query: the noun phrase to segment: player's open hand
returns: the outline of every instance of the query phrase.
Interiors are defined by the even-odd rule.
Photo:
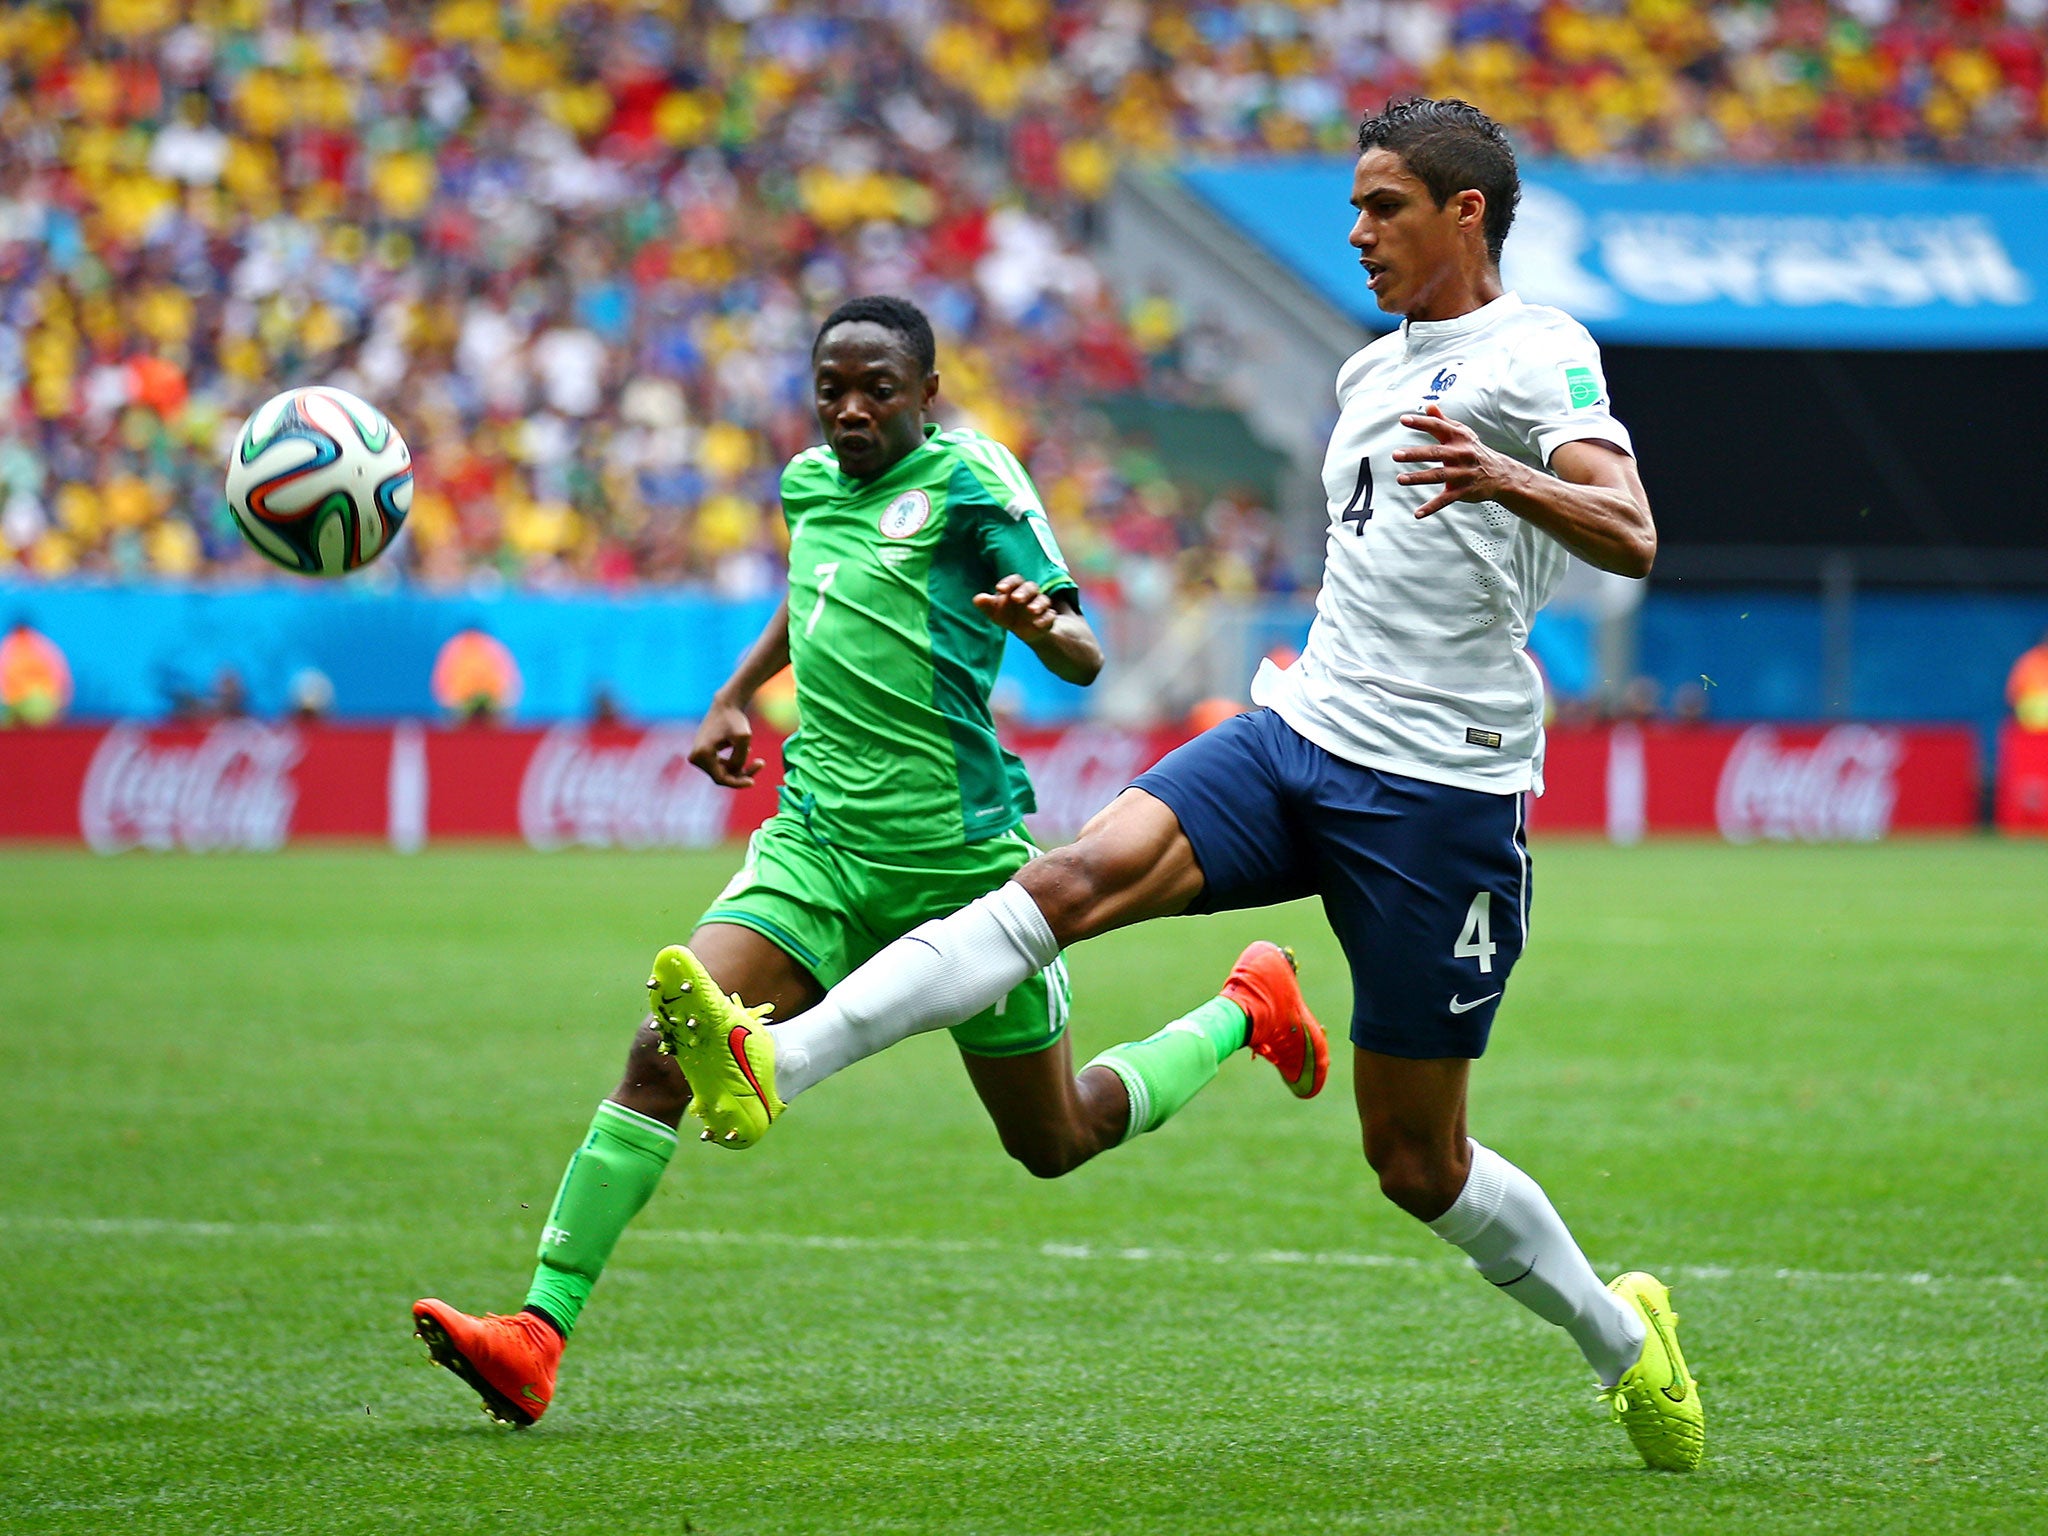
[[[1426,517],[1457,501],[1485,502],[1497,500],[1510,491],[1526,469],[1516,461],[1485,446],[1468,425],[1448,418],[1434,403],[1423,413],[1401,415],[1402,426],[1431,434],[1435,443],[1397,449],[1391,456],[1396,463],[1427,464],[1437,466],[1398,474],[1399,485],[1441,485],[1445,488],[1415,512],[1417,518]]]
[[[745,711],[733,705],[714,702],[699,725],[688,759],[721,786],[738,789],[752,786],[755,776],[765,765],[765,759],[748,757],[751,740],[751,723]]]
[[[993,592],[975,595],[972,600],[977,608],[995,623],[1029,642],[1049,634],[1057,619],[1057,610],[1036,583],[1013,573],[997,581]]]

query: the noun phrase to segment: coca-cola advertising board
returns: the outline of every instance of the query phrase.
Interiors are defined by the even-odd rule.
[[[232,720],[205,726],[80,728],[0,732],[0,838],[79,841],[96,850],[270,850],[304,838],[381,839],[405,851],[444,839],[520,839],[536,849],[703,847],[746,835],[775,810],[778,773],[772,766],[746,791],[721,790],[686,760],[693,729],[687,722],[646,728],[559,726],[548,730],[309,726]],[[1964,830],[1978,820],[1976,739],[1967,728],[1874,726],[1707,728],[1627,725],[1550,733],[1546,794],[1531,807],[1535,830],[1603,833],[1621,842],[1656,833],[1718,833],[1732,840],[1873,840],[1897,831]],[[1067,840],[1134,777],[1186,738],[1183,732],[1081,727],[1012,733],[1009,741],[1030,767],[1041,807],[1030,823],[1042,841]],[[764,731],[754,746],[772,765],[779,762],[779,740]]]
[[[1976,735],[1966,727],[1906,727],[1864,724],[1725,727],[1623,724],[1599,729],[1549,732],[1545,795],[1531,803],[1531,830],[1604,832],[1619,843],[1658,833],[1718,833],[1730,841],[1869,841],[1898,832],[1955,831],[1977,825],[1980,797]]]

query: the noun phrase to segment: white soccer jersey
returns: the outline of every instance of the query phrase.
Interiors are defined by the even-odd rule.
[[[1323,471],[1330,518],[1324,581],[1305,652],[1286,670],[1265,662],[1252,683],[1252,700],[1273,709],[1304,737],[1350,762],[1427,780],[1500,794],[1541,787],[1543,683],[1525,648],[1532,617],[1551,596],[1565,568],[1567,553],[1557,541],[1496,503],[1454,503],[1419,521],[1412,514],[1442,487],[1397,484],[1398,472],[1430,466],[1396,464],[1394,450],[1435,440],[1398,422],[1434,403],[1492,448],[1540,470],[1562,443],[1593,438],[1632,453],[1628,431],[1610,414],[1598,349],[1584,328],[1558,309],[1525,304],[1512,292],[1447,322],[1409,322],[1359,351],[1339,370],[1339,412]]]

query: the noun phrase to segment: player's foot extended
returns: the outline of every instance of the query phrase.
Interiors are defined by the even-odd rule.
[[[1329,1059],[1325,1031],[1305,1003],[1298,982],[1293,951],[1266,941],[1256,941],[1243,951],[1220,992],[1222,996],[1243,1008],[1249,1020],[1249,1048],[1273,1064],[1291,1091],[1300,1098],[1311,1098],[1324,1087]]]
[[[706,1124],[703,1139],[727,1148],[742,1149],[756,1142],[785,1107],[774,1093],[774,1045],[763,1022],[771,1010],[767,1005],[748,1008],[737,994],[725,995],[687,946],[670,945],[659,952],[647,985],[664,1048],[674,1055],[694,1095],[688,1108]]]
[[[1671,1307],[1668,1288],[1646,1272],[1628,1272],[1617,1277],[1607,1288],[1636,1310],[1645,1322],[1646,1334],[1641,1356],[1613,1388],[1603,1389],[1600,1395],[1650,1468],[1689,1472],[1699,1466],[1704,1450],[1704,1415],[1697,1382],[1690,1376],[1677,1340],[1678,1317]]]
[[[548,1410],[564,1339],[535,1314],[469,1316],[432,1297],[414,1303],[415,1335],[426,1343],[432,1362],[452,1371],[480,1395],[484,1413],[497,1421],[522,1428],[531,1426]]]

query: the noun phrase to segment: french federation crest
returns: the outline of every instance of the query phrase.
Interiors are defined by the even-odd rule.
[[[894,539],[908,538],[918,532],[928,521],[931,514],[931,500],[925,491],[913,489],[905,492],[893,500],[879,518],[879,530],[886,537]]]

